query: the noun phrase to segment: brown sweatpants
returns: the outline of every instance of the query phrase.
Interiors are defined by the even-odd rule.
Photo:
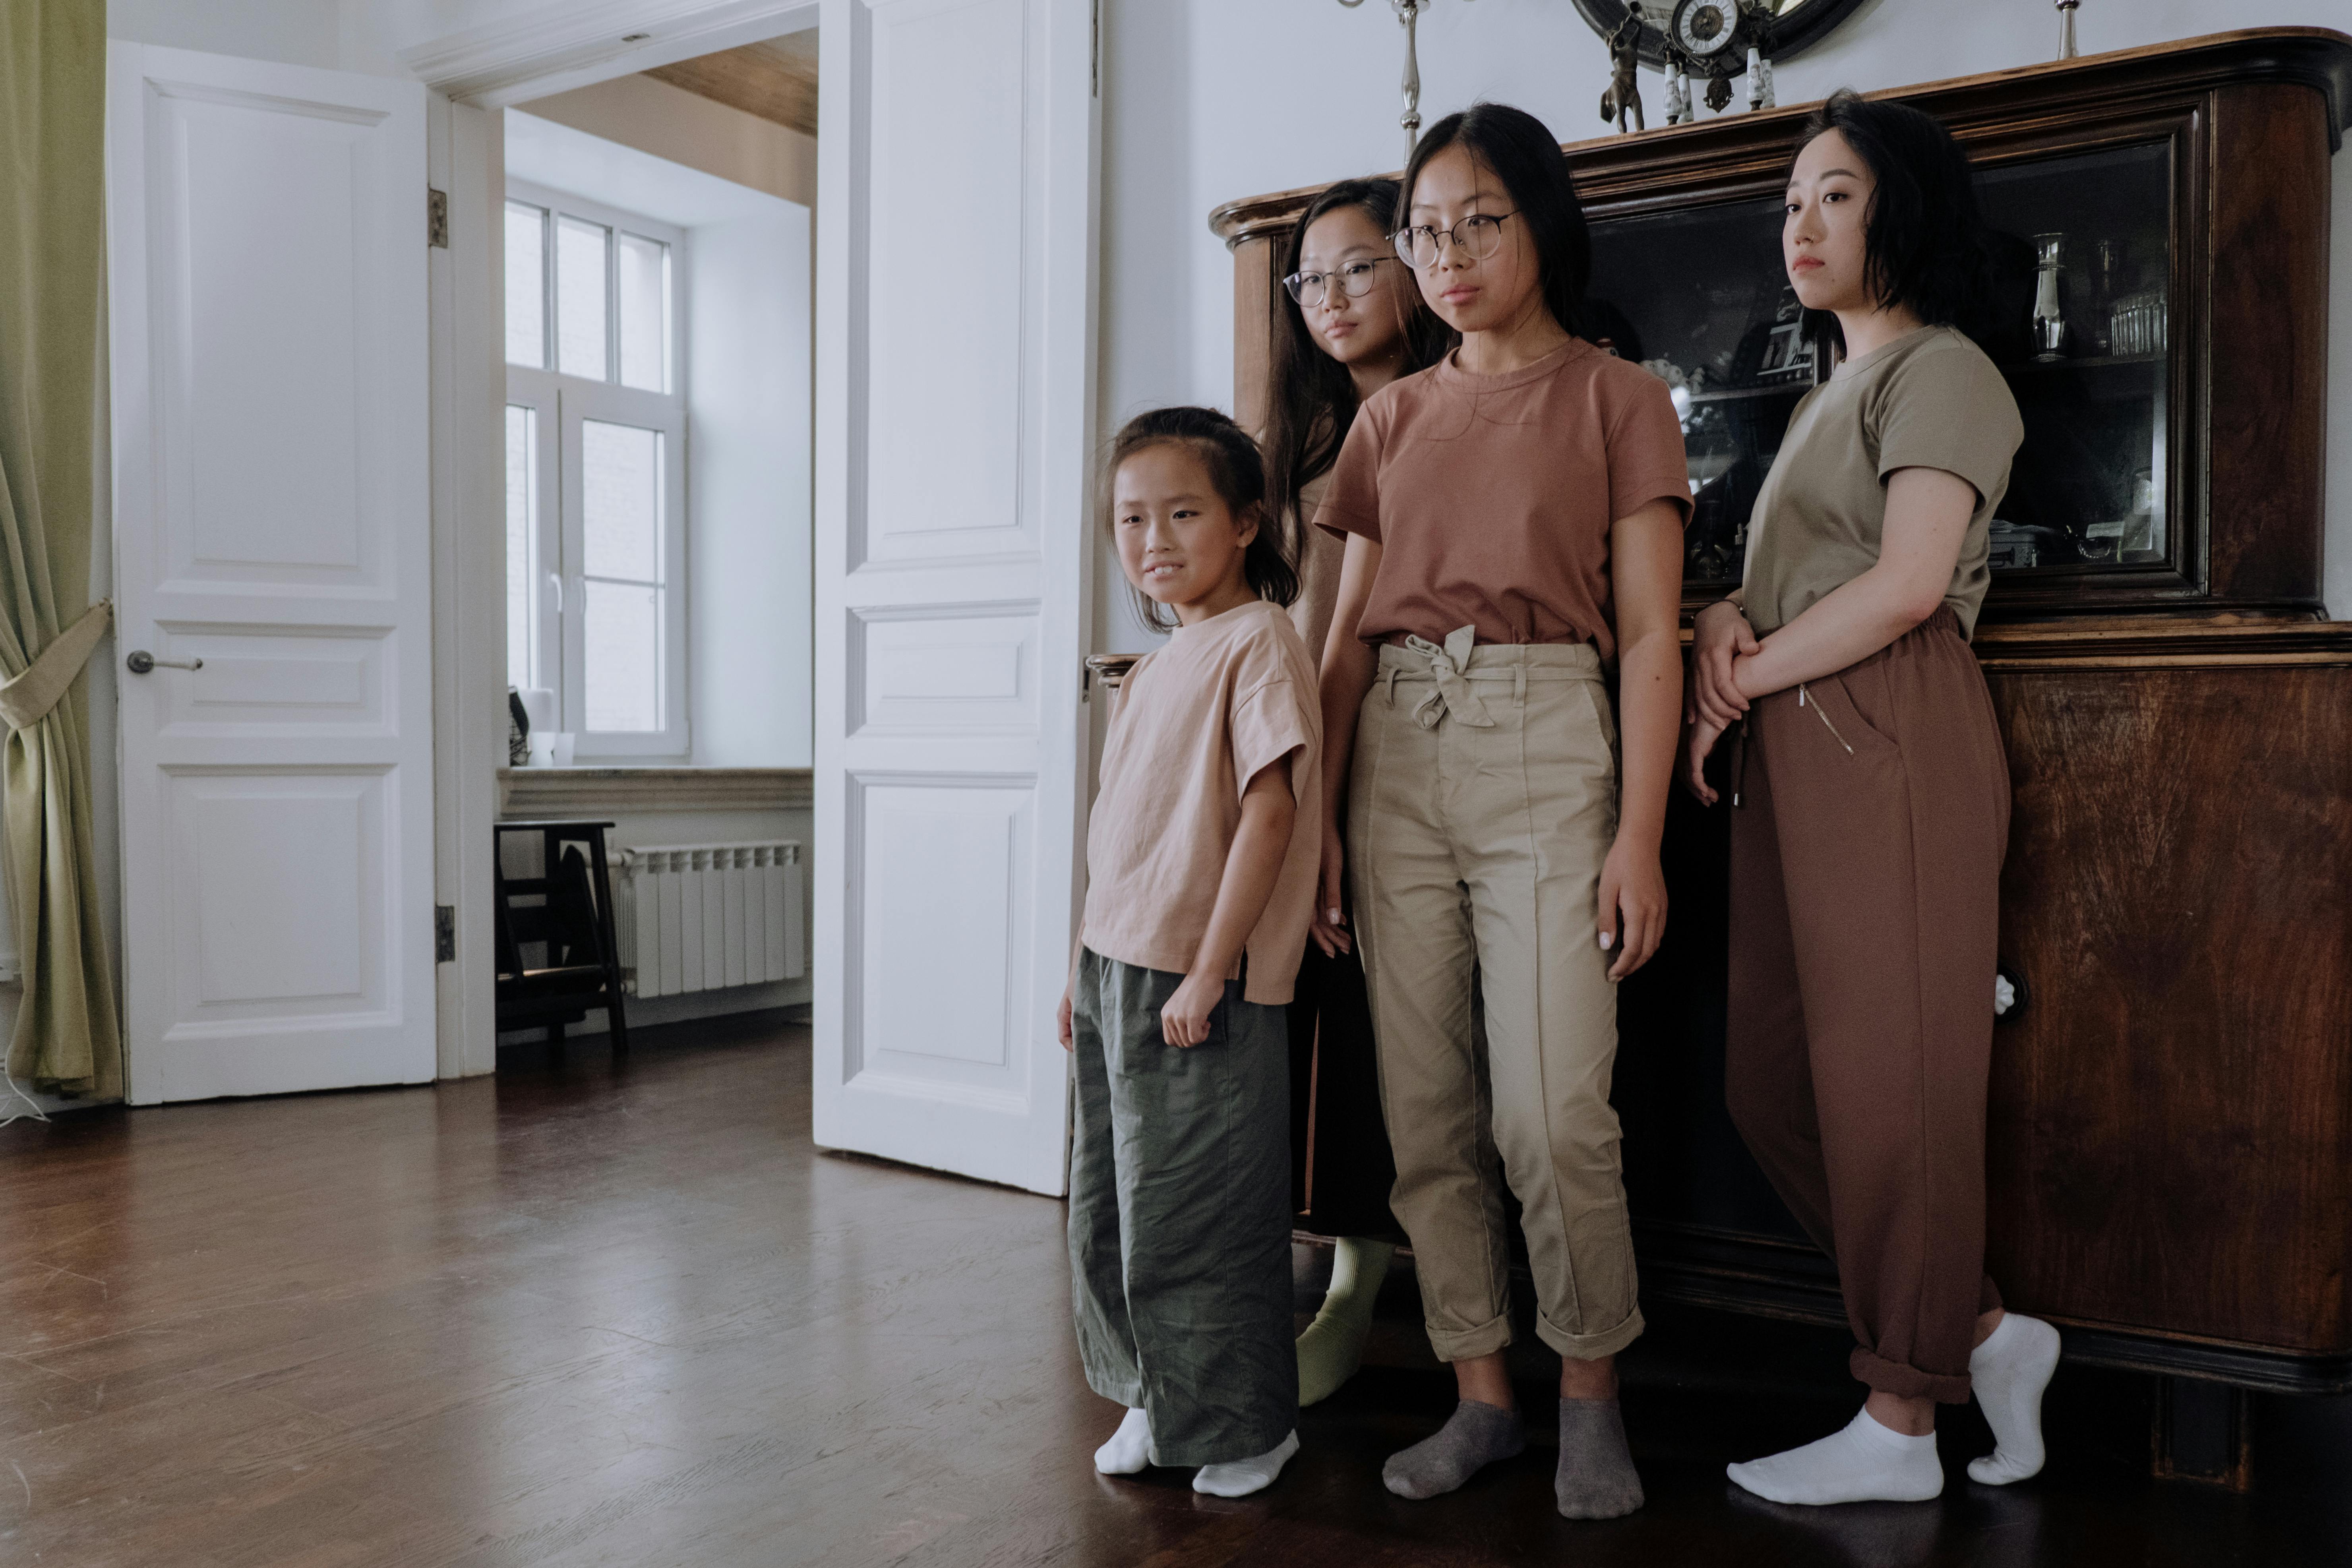
[[[1974,1319],[2000,1301],[1984,1269],[1985,1102],[1993,1021],[1999,876],[2006,845],[2010,796],[2006,761],[1983,676],[1947,608],[1887,647],[1843,671],[1754,702],[1734,764],[1727,1099],[1744,1140],[1793,1215],[1836,1264],[1853,1334],[1853,1374],[1875,1391],[1965,1404]]]

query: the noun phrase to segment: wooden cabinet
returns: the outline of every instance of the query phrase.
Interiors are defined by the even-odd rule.
[[[2001,558],[1975,642],[2004,726],[2016,805],[2003,891],[2002,952],[2026,999],[1998,1028],[1990,1100],[1990,1267],[2015,1305],[2066,1323],[2076,1357],[2273,1388],[2352,1389],[2352,624],[2319,619],[2330,158],[2352,109],[2352,37],[2317,28],[2244,32],[1900,90],[1951,127],[1978,164],[1989,218],[2008,236],[2011,313],[1986,341],[2016,391],[2028,432],[2002,510]],[[1709,603],[1737,576],[1746,509],[1796,395],[1816,373],[1785,341],[1776,205],[1802,107],[1568,146],[1595,237],[1595,294],[1643,357],[1685,382],[1693,476],[1702,501],[1688,555],[1687,605]],[[1727,816],[1675,797],[1666,850],[1675,915],[1665,950],[1624,992],[1617,1093],[1647,1291],[1741,1310],[1842,1322],[1833,1274],[1779,1206],[1722,1109]],[[1211,219],[1235,255],[1239,412],[1255,417],[1284,240],[1311,189],[1230,203]],[[2056,293],[2063,336],[2033,336],[2034,304]]]

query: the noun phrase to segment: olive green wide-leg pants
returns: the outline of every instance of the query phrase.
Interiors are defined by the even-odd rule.
[[[1298,1404],[1290,1268],[1288,1047],[1285,1007],[1244,1002],[1241,982],[1230,982],[1202,1045],[1181,1049],[1164,1043],[1160,1013],[1183,979],[1082,951],[1073,995],[1076,1109],[1068,1221],[1076,1333],[1087,1383],[1101,1396],[1148,1411],[1155,1464],[1189,1467],[1245,1459],[1273,1450],[1296,1426]]]

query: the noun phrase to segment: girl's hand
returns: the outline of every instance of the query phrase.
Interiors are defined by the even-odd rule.
[[[1667,894],[1656,851],[1635,848],[1620,837],[1605,859],[1599,888],[1600,943],[1604,950],[1618,953],[1608,976],[1617,982],[1639,969],[1654,955],[1663,937],[1667,914]]]
[[[1225,983],[1222,978],[1201,972],[1189,973],[1162,1010],[1163,1037],[1171,1047],[1190,1047],[1204,1042],[1208,1038],[1211,1015],[1223,999]]]
[[[1056,1019],[1059,1042],[1066,1050],[1074,1049],[1073,1003],[1071,989],[1066,985],[1057,1007]]]
[[[1725,725],[1703,717],[1694,717],[1685,731],[1682,760],[1682,781],[1687,792],[1704,805],[1711,806],[1718,802],[1719,795],[1705,780],[1704,766],[1714,746],[1726,729]]]
[[[1328,957],[1352,951],[1352,935],[1347,931],[1341,895],[1345,859],[1343,839],[1336,823],[1327,821],[1324,830],[1321,866],[1309,935]]]
[[[1756,654],[1761,646],[1739,606],[1724,600],[1701,611],[1695,623],[1689,702],[1689,716],[1713,721],[1718,732],[1748,710],[1748,700],[1738,691],[1732,666],[1737,656]]]

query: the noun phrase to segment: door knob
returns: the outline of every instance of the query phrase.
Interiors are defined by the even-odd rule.
[[[131,651],[125,658],[126,666],[131,673],[144,675],[158,668],[164,668],[197,670],[204,667],[200,657],[185,661],[158,659],[144,648]]]

